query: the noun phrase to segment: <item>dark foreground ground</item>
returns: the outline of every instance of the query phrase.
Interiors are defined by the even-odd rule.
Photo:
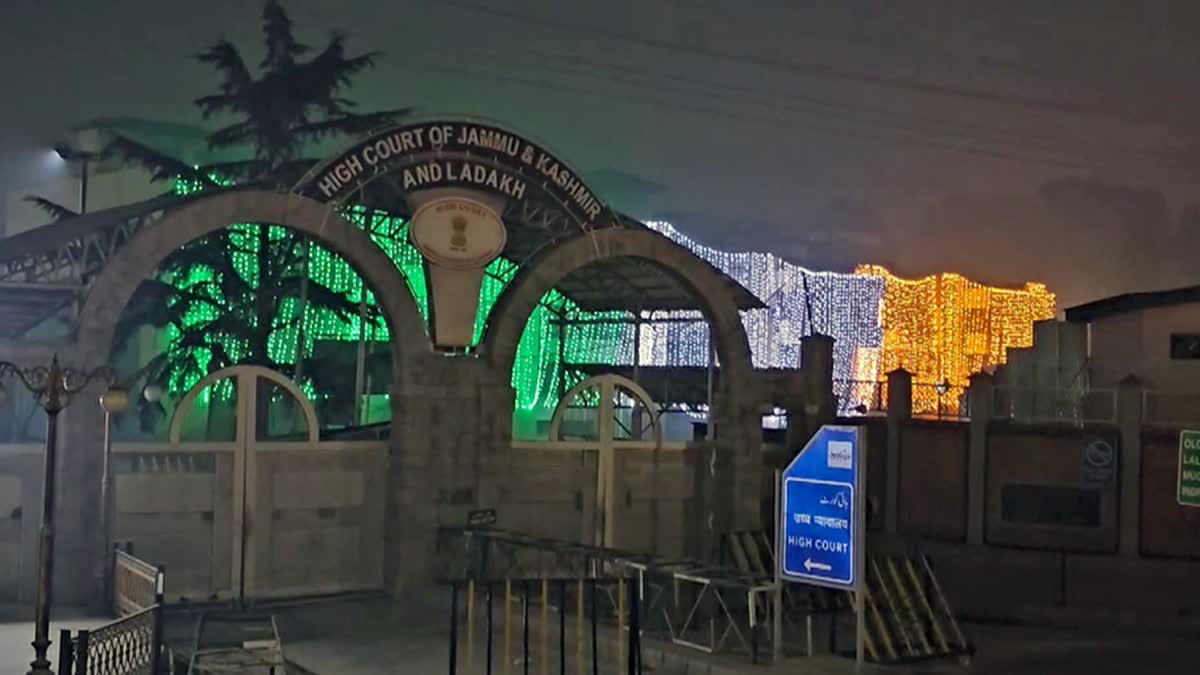
[[[428,594],[399,598],[363,598],[272,607],[284,636],[286,657],[299,666],[296,675],[353,675],[383,673],[402,675],[430,675],[447,672],[447,613],[438,595]],[[959,673],[981,675],[1169,675],[1200,673],[1200,634],[1167,635],[1149,631],[969,625],[968,629],[979,650],[970,667],[949,663],[926,663],[884,669],[870,668],[868,672],[907,673],[918,675]],[[853,663],[838,658],[795,659],[780,667],[752,666],[717,660],[706,666],[687,652],[693,663],[687,672],[692,675],[811,673],[820,675],[853,672]],[[32,626],[21,609],[0,607],[0,675],[20,675],[29,667]],[[170,627],[170,642],[185,647],[190,641],[192,617],[176,613]],[[66,613],[57,627],[91,628],[102,622]],[[605,662],[600,672],[617,674],[616,663]],[[523,673],[522,664],[516,664],[512,673]]]

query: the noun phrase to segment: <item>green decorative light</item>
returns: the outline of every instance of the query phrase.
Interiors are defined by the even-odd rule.
[[[595,314],[583,312],[556,291],[550,291],[535,309],[519,343],[512,376],[518,410],[532,413],[554,408],[564,374],[560,362],[559,329],[553,322],[555,308],[574,317],[613,317],[621,314]],[[386,324],[380,321],[361,326],[357,315],[348,322],[322,308],[309,305],[297,325],[277,329],[269,336],[269,355],[275,362],[296,364],[298,348],[311,355],[316,340],[357,342],[361,329],[367,340],[385,342],[391,338]],[[407,281],[423,318],[428,321],[428,298],[422,256],[408,240],[406,222],[386,214],[355,207],[345,214],[351,222],[364,229],[393,261]],[[570,327],[562,352],[568,362],[616,362],[625,349],[627,326],[611,324],[589,324]],[[366,304],[375,306],[374,296],[364,289],[363,280],[346,260],[315,242],[310,247],[308,272],[311,279],[358,302],[366,291]],[[492,308],[518,267],[501,257],[489,265],[481,288],[473,341],[477,346]],[[240,250],[233,255],[234,268],[252,286],[258,279],[257,256],[258,238],[252,225],[232,225],[233,240]],[[208,372],[209,353],[199,349],[190,354],[195,366],[187,375],[169,383],[171,390],[186,391]],[[163,279],[180,289],[196,291],[214,279],[213,271],[202,266],[189,269],[187,279]],[[215,308],[196,306],[183,320],[186,326],[214,319]],[[278,320],[295,318],[302,310],[297,300],[289,299],[281,303]],[[190,194],[204,189],[199,182],[180,179],[175,182],[176,194]],[[179,331],[169,326],[164,336],[169,346],[179,335]],[[272,241],[285,236],[284,228],[272,226],[269,231]],[[245,353],[238,345],[226,345],[234,359]],[[299,383],[309,396],[317,397],[309,381]],[[232,388],[214,392],[219,398],[232,395]],[[300,345],[300,326],[305,340]]]

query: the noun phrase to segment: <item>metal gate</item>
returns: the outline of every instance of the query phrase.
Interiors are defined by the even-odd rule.
[[[116,539],[131,546],[139,557],[165,566],[171,574],[167,600],[259,599],[376,589],[382,586],[387,447],[380,441],[320,441],[314,406],[294,382],[274,371],[256,366],[238,366],[213,373],[193,387],[175,406],[167,443],[133,443],[114,446]]]
[[[615,374],[588,377],[566,392],[560,400],[550,424],[548,441],[513,443],[523,466],[537,466],[528,455],[542,455],[546,460],[561,459],[553,467],[553,480],[535,484],[527,477],[524,486],[540,494],[579,495],[578,508],[542,508],[539,522],[554,518],[550,513],[579,514],[582,528],[577,536],[571,527],[546,532],[544,527],[526,528],[538,534],[600,546],[645,550],[654,547],[640,535],[648,530],[644,527],[622,527],[623,523],[650,520],[647,496],[653,496],[645,484],[660,451],[685,451],[686,443],[664,443],[657,408],[649,394],[632,380]],[[575,471],[567,472],[568,464],[578,466]]]

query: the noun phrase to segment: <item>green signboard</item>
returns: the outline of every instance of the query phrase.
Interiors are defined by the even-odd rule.
[[[1180,439],[1177,500],[1179,504],[1187,506],[1200,507],[1200,431],[1186,430],[1180,433]]]

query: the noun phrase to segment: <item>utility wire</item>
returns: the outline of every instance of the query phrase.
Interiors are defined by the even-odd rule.
[[[1080,155],[1091,160],[1098,158],[1122,159],[1132,154],[1174,161],[1171,157],[1161,152],[1142,148],[1083,146],[1045,135],[1007,128],[987,128],[946,119],[917,115],[905,119],[895,111],[800,95],[785,95],[739,84],[708,81],[683,75],[650,73],[626,64],[585,59],[576,55],[532,49],[513,48],[501,50],[475,50],[485,63],[496,64],[513,54],[525,54],[533,60],[520,66],[525,69],[539,69],[566,75],[576,79],[579,74],[635,87],[664,90],[655,80],[663,78],[683,94],[700,94],[707,100],[725,101],[741,107],[749,103],[773,112],[807,115],[824,115],[823,121],[829,122],[828,112],[838,113],[835,121],[841,124],[852,123],[891,130],[910,135],[934,135],[943,141],[956,140],[978,145],[989,145],[1016,153],[1038,150],[1053,155]],[[732,100],[729,92],[740,92],[746,95]]]
[[[779,128],[805,131],[849,138],[854,140],[879,142],[925,149],[935,149],[1066,169],[1077,170],[1088,168],[1085,164],[1067,159],[1029,155],[955,142],[951,139],[937,139],[921,138],[915,135],[903,136],[878,134],[866,129],[813,123],[770,116],[749,114],[741,111],[735,112],[710,106],[692,105],[673,100],[664,100],[645,97],[631,98],[625,96],[626,101],[707,117],[717,117],[738,122],[770,125]],[[556,92],[567,92],[610,100],[613,96],[589,88],[560,83],[544,78],[516,76],[506,71],[482,70],[449,65],[415,52],[411,58],[417,61],[428,58],[421,66],[426,69],[440,71],[486,82],[503,81]]]
[[[1053,101],[1010,94],[1002,94],[973,88],[934,83],[908,78],[889,77],[834,67],[819,63],[788,61],[763,57],[751,54],[717,50],[690,44],[642,36],[611,29],[548,19],[531,14],[505,9],[487,7],[458,0],[441,0],[437,5],[525,24],[534,25],[558,31],[568,31],[573,34],[585,33],[654,49],[689,54],[706,58],[787,71],[797,75],[847,81],[863,84],[885,86],[908,92],[951,97],[1015,106],[1035,110],[1079,114],[1102,115],[1103,111],[1094,106]]]

